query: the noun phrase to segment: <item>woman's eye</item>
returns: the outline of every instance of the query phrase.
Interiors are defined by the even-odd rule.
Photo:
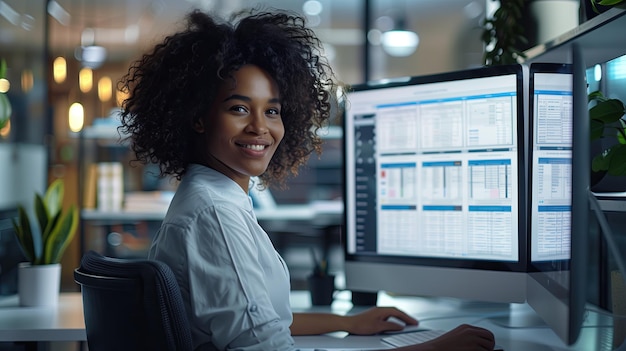
[[[280,111],[281,110],[272,108],[267,111],[267,114],[274,115],[280,115]]]
[[[247,112],[247,109],[243,106],[237,105],[239,106],[234,106],[229,109],[232,111],[243,113]]]

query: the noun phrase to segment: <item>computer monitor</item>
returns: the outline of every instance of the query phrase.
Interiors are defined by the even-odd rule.
[[[577,340],[584,317],[586,297],[586,250],[589,210],[588,195],[590,169],[589,148],[589,123],[585,74],[585,68],[578,55],[574,55],[574,64],[534,63],[530,65],[531,122],[530,179],[529,235],[530,239],[529,270],[527,286],[527,302],[567,345],[572,344]]]
[[[346,288],[357,293],[386,291],[401,294],[454,297],[477,301],[502,302],[524,302],[526,291],[526,246],[524,150],[524,69],[520,64],[472,69],[355,86],[347,93],[344,118],[345,166],[345,259],[344,264]]]

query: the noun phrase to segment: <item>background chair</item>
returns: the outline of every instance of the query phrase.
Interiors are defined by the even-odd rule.
[[[180,291],[172,271],[166,264],[154,260],[136,259],[120,259],[103,256],[90,250],[82,259],[80,267],[74,270],[75,281],[81,285],[88,345],[89,351],[112,350],[192,350],[190,326],[184,308]]]

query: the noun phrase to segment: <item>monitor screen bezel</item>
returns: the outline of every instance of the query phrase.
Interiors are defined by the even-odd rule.
[[[436,273],[440,269],[451,268],[461,275],[467,270],[503,273],[525,274],[527,267],[527,259],[526,198],[526,152],[527,110],[525,72],[525,67],[517,64],[475,68],[465,70],[372,83],[355,85],[350,88],[347,93],[346,104],[350,104],[350,95],[359,92],[433,83],[473,79],[505,75],[516,75],[517,136],[518,188],[518,260],[514,262],[504,261],[452,258],[414,257],[360,253],[351,253],[348,249],[348,237],[344,241],[344,259],[348,267],[352,267],[356,264],[362,264],[363,268],[372,269],[377,265],[398,269],[414,266],[432,267]],[[346,169],[347,165],[348,139],[344,137],[344,184],[348,182]],[[347,128],[348,111],[346,107],[344,114],[344,135],[350,132]],[[344,230],[351,230],[348,226],[348,211],[344,211]],[[345,186],[344,191],[344,205],[348,207],[347,203],[349,187]],[[349,269],[346,276],[347,288],[350,289]],[[524,291],[515,300],[524,302]]]
[[[570,74],[572,78],[572,118],[573,124],[572,147],[572,175],[571,250],[569,259],[533,262],[530,251],[528,255],[528,275],[527,289],[528,303],[555,333],[568,345],[574,344],[579,336],[584,318],[586,299],[586,235],[589,213],[588,198],[590,170],[589,147],[589,126],[587,100],[586,69],[578,47],[572,46],[572,63],[531,63],[529,69],[530,122],[531,130],[529,137],[529,158],[532,162],[533,152],[534,104],[534,78],[536,73],[557,73]],[[565,287],[554,281],[550,273],[559,272],[568,276],[569,284]],[[532,238],[531,226],[532,202],[532,194],[529,194],[528,211],[529,215],[528,238]],[[532,163],[529,163],[529,189],[532,189]]]

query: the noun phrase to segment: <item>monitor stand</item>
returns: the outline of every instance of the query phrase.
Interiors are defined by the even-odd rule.
[[[547,325],[542,318],[537,315],[531,307],[526,304],[509,304],[509,312],[507,315],[487,317],[489,320],[495,324],[499,325],[506,328],[528,328],[547,327]]]
[[[376,306],[378,297],[378,293],[376,292],[366,292],[352,291],[352,304],[355,306]]]

